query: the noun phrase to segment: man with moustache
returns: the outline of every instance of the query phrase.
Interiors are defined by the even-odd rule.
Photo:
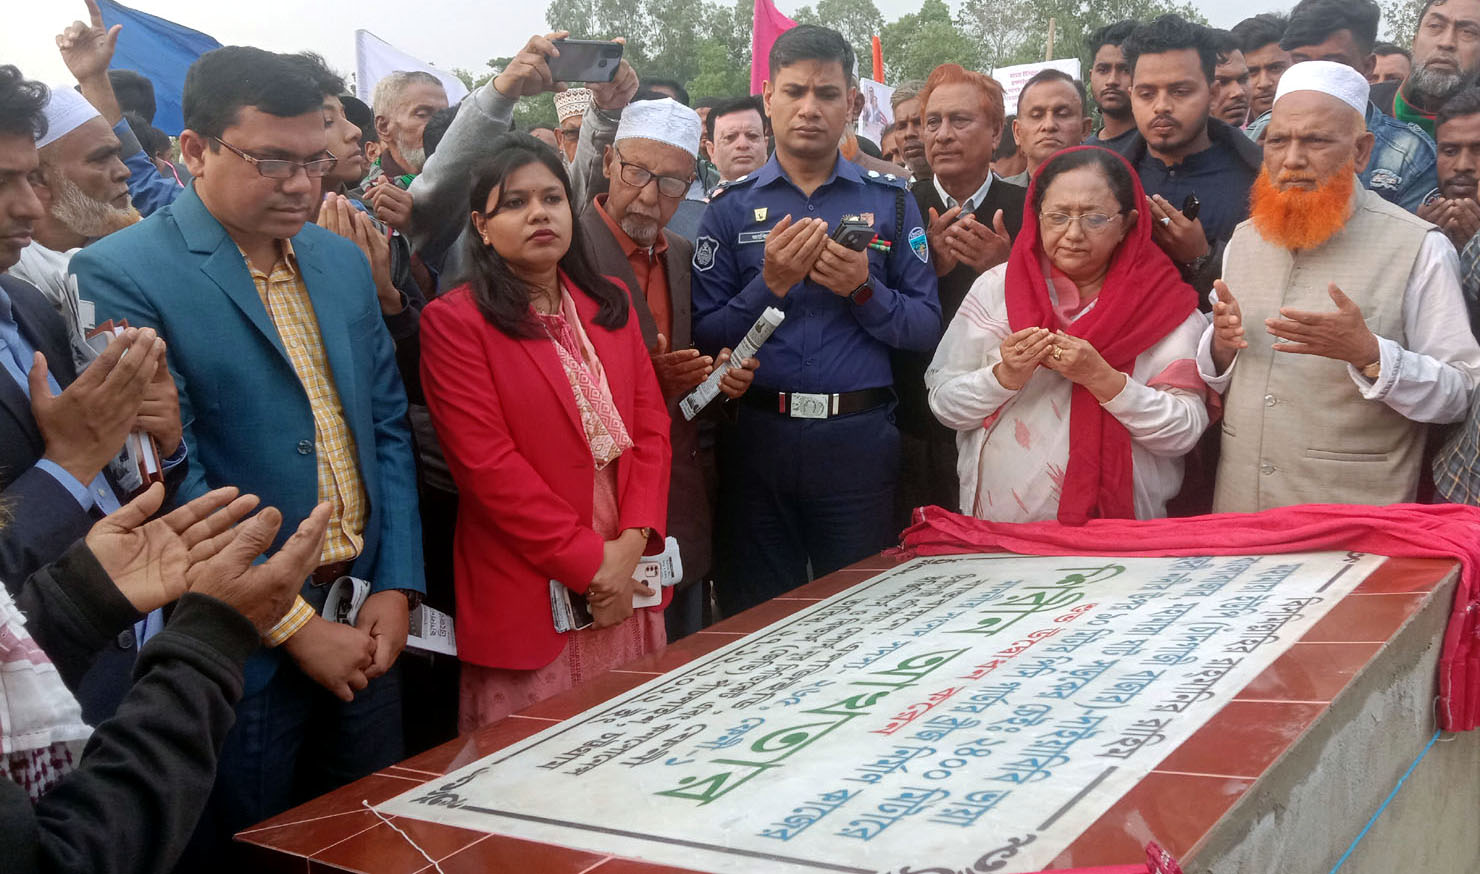
[[[722,182],[732,182],[756,170],[767,161],[767,150],[764,110],[759,97],[751,96],[718,102],[710,110],[704,122],[708,151]]]
[[[1125,59],[1121,46],[1138,24],[1133,20],[1126,20],[1105,26],[1092,34],[1089,43],[1092,61],[1089,81],[1092,95],[1101,112],[1102,126],[1099,131],[1085,140],[1085,144],[1102,146],[1115,150],[1134,135],[1136,127],[1130,99],[1131,70]]]
[[[761,169],[715,193],[704,217],[693,260],[694,335],[701,350],[715,354],[743,338],[768,307],[781,309],[786,317],[762,349],[765,363],[721,439],[720,532],[715,579],[722,608],[733,614],[849,564],[897,541],[894,511],[901,452],[890,356],[894,350],[926,351],[937,343],[943,330],[925,223],[902,180],[860,168],[843,157],[838,147],[854,96],[854,51],[839,32],[801,24],[781,34],[771,48],[764,94],[776,141],[775,153]],[[856,250],[832,238],[844,220],[885,244]]]
[[[1133,72],[1132,103],[1139,133],[1121,150],[1139,174],[1149,199],[1143,215],[1153,221],[1153,238],[1177,265],[1186,281],[1201,292],[1208,291],[1219,274],[1222,249],[1247,213],[1248,192],[1260,165],[1260,149],[1230,125],[1211,116],[1216,50],[1209,30],[1172,14],[1138,27],[1123,46]],[[1194,196],[1200,205],[1196,218],[1188,218],[1184,210]]]
[[[1003,179],[1008,183],[1026,188],[1039,166],[1057,151],[1082,142],[1089,134],[1092,122],[1087,113],[1082,84],[1066,73],[1050,68],[1037,73],[1025,83],[1019,94],[1017,115],[1012,124],[1014,135],[1020,151],[1026,159],[1026,168],[1019,174]]]
[[[1250,85],[1250,73],[1242,52],[1230,32],[1215,29],[1212,33],[1217,56],[1212,93],[1211,116],[1237,128],[1242,128],[1248,121]]]
[[[1480,348],[1468,329],[1454,249],[1439,230],[1358,184],[1357,173],[1369,159],[1376,139],[1366,126],[1369,87],[1364,75],[1346,64],[1317,61],[1295,64],[1282,79],[1267,134],[1263,169],[1254,190],[1251,220],[1241,224],[1225,254],[1225,282],[1217,283],[1214,319],[1199,350],[1198,368],[1209,387],[1225,394],[1221,452],[1213,512],[1249,512],[1303,503],[1409,503],[1416,497],[1428,423],[1451,423],[1465,417],[1480,368]]]
[[[1411,71],[1406,79],[1375,84],[1372,89],[1370,100],[1385,112],[1403,122],[1417,125],[1430,135],[1435,135],[1435,117],[1447,100],[1475,83],[1480,76],[1480,0],[1427,0],[1421,9],[1412,47]]]
[[[914,179],[924,179],[930,175],[930,169],[923,142],[921,111],[919,95],[924,83],[917,80],[909,80],[898,85],[891,96],[891,100],[902,160]]]
[[[1459,253],[1461,280],[1472,332],[1480,338],[1480,88],[1471,87],[1450,99],[1436,116],[1439,192],[1419,211],[1419,216],[1439,226]]]
[[[1256,142],[1274,102],[1279,80],[1292,63],[1289,53],[1279,45],[1288,25],[1288,17],[1272,13],[1263,13],[1244,20],[1232,28],[1230,32],[1242,53],[1250,75],[1250,90],[1249,123],[1245,131]]]
[[[931,73],[921,94],[926,151],[934,177],[916,181],[910,188],[927,222],[927,234],[933,252],[943,324],[950,324],[972,284],[982,273],[1006,261],[1022,222],[1026,190],[996,178],[989,167],[1004,128],[1004,100],[1002,86],[986,74],[968,71],[955,64],[942,64]],[[955,432],[939,423],[930,410],[923,376],[934,355],[934,346],[924,352],[895,352],[893,358],[895,389],[901,401],[896,415],[903,438],[903,461],[898,497],[900,527],[907,525],[913,507],[932,505],[954,508],[960,503]]]

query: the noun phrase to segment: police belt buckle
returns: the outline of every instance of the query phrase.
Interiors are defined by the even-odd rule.
[[[811,419],[825,419],[829,417],[834,396],[829,394],[791,393],[787,396],[789,400],[789,414],[790,418]]]

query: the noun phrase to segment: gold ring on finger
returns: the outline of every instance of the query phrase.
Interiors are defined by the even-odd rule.
[[[1061,360],[1063,351],[1060,346],[1054,345],[1052,348],[1052,357],[1056,360]]]

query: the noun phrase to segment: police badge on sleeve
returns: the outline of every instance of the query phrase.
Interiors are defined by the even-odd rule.
[[[922,263],[928,263],[928,245],[926,232],[923,228],[917,226],[910,231],[908,238],[909,246]]]
[[[719,244],[715,238],[710,236],[701,236],[696,240],[692,264],[693,268],[700,271],[707,271],[713,267]]]

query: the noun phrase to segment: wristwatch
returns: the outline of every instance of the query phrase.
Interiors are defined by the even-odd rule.
[[[871,300],[873,295],[873,289],[870,281],[865,281],[856,288],[848,295],[848,299],[856,305],[861,305],[865,304]]]
[[[1360,372],[1364,377],[1370,381],[1376,381],[1381,376],[1381,358],[1361,368]]]

